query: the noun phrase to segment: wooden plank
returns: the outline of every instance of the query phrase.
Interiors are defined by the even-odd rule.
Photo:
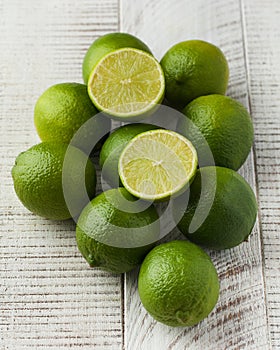
[[[140,302],[137,290],[137,272],[127,274],[125,280],[125,339],[126,349],[170,349],[174,350],[191,349],[269,349],[270,345],[265,302],[265,287],[263,275],[262,245],[258,222],[248,242],[243,244],[236,248],[220,252],[209,252],[218,270],[221,284],[221,292],[217,306],[208,318],[195,327],[175,329],[169,328],[154,321],[145,311]],[[121,29],[132,33],[140,37],[150,46],[156,57],[160,59],[164,53],[172,44],[184,40],[196,38],[210,41],[222,48],[229,61],[231,74],[228,94],[242,102],[245,106],[249,107],[248,99],[246,62],[244,55],[244,34],[242,23],[242,16],[240,3],[233,0],[224,0],[208,1],[198,0],[193,2],[185,1],[165,1],[145,0],[136,3],[129,0],[121,0]],[[241,170],[241,173],[256,190],[253,152]]]
[[[0,350],[47,349],[120,349],[122,345],[122,298],[121,277],[109,274],[97,269],[91,271],[76,248],[74,226],[72,222],[54,222],[38,218],[24,209],[14,194],[10,170],[18,153],[28,148],[39,141],[33,125],[33,110],[36,100],[47,87],[55,83],[67,81],[82,82],[81,65],[86,49],[95,38],[105,33],[118,30],[118,0],[70,0],[26,1],[14,0],[8,1],[0,0],[1,21],[0,26],[0,94],[1,98],[0,111],[0,162],[1,176],[0,193],[1,197],[0,208]]]
[[[279,238],[280,226],[280,152],[280,94],[279,90],[280,74],[279,62],[280,50],[280,36],[279,27],[280,3],[276,0],[265,2],[258,0],[243,1],[242,7],[245,29],[247,34],[245,43],[248,78],[249,97],[251,110],[255,125],[255,143],[256,165],[258,184],[258,192],[261,214],[265,279],[266,285],[266,294],[268,309],[268,318],[272,345],[275,349],[280,347],[280,266],[279,262],[280,252],[280,242]]]

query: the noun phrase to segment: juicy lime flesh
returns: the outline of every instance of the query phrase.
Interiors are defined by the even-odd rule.
[[[94,104],[101,110],[114,115],[126,116],[144,113],[155,105],[161,102],[164,91],[164,78],[162,70],[158,62],[151,55],[139,50],[128,48],[124,48],[116,51],[105,56],[94,69],[90,77],[88,87],[90,96]]]
[[[83,65],[83,76],[85,84],[87,84],[91,72],[96,65],[105,55],[118,49],[129,47],[145,51],[151,54],[151,52],[147,45],[138,38],[130,34],[126,33],[121,33],[115,32],[106,34],[100,37],[92,43],[86,54],[84,58]]]
[[[119,170],[121,179],[126,189],[134,195],[141,198],[154,200],[168,197],[182,189],[190,180],[196,171],[197,163],[197,159],[196,152],[191,143],[186,139],[180,135],[172,131],[164,130],[154,130],[140,134],[131,141],[124,150],[119,161]]]

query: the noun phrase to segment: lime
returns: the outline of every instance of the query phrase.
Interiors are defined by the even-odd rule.
[[[190,101],[199,96],[211,94],[224,94],[227,88],[229,73],[227,61],[224,55],[220,49],[214,45],[204,41],[198,40],[191,40],[178,43],[169,49],[161,60],[161,65],[165,74],[166,84],[166,98],[173,106],[181,109],[187,105]]]
[[[86,85],[75,83],[61,83],[50,87],[42,94],[35,105],[34,116],[34,120],[37,131],[42,141],[52,141],[65,143],[69,143],[74,135],[84,123],[98,113],[91,101],[88,95]],[[94,126],[97,139],[102,136],[102,129],[110,130],[111,123],[108,118],[96,118]]]
[[[186,118],[179,121],[177,131],[181,133],[189,139],[197,149],[199,162],[199,166],[213,165],[213,158],[214,156],[215,165],[230,168],[234,170],[238,170],[246,160],[253,142],[253,125],[249,114],[243,105],[229,97],[220,95],[209,95],[200,97],[191,102],[183,111]],[[209,158],[209,148],[212,154]]]
[[[30,148],[26,151],[21,153],[16,159],[15,164],[12,170],[15,192],[25,207],[35,214],[51,219],[60,220],[68,219],[71,217],[64,198],[62,178],[63,172],[62,173],[66,150],[71,156],[71,163],[67,167],[69,170],[68,175],[65,173],[63,179],[65,187],[71,193],[78,214],[84,205],[86,199],[81,197],[81,189],[86,185],[87,194],[91,199],[95,193],[96,178],[94,166],[87,156],[81,151],[75,147],[69,146],[68,151],[66,144],[50,142],[44,142]]]
[[[91,267],[100,267],[106,270],[116,273],[121,273],[126,272],[134,268],[141,263],[148,251],[151,250],[159,236],[159,228],[158,215],[153,205],[145,206],[139,201],[137,201],[123,188],[108,190],[96,197],[85,207],[80,216],[77,224],[76,233],[77,244],[80,251]]]
[[[107,139],[102,147],[100,154],[100,165],[102,168],[102,176],[110,185],[118,187],[119,185],[118,162],[121,153],[129,141],[133,138],[138,134],[152,129],[156,129],[158,127],[150,124],[140,123],[136,123],[134,124],[124,125],[113,131]]]
[[[157,105],[161,102],[164,96],[164,76],[160,65],[153,56],[141,50],[130,48],[123,48],[110,53],[103,57],[95,67],[91,73],[88,83],[88,92],[92,101],[97,108],[114,118],[122,120],[131,120],[148,113],[155,109]]]
[[[219,293],[219,283],[216,270],[209,256],[200,248],[190,242],[184,241],[173,241],[156,246],[146,257],[141,267],[138,280],[138,287],[140,298],[147,312],[158,321],[167,325],[175,327],[182,326],[191,326],[197,324],[209,314],[214,307],[218,299]]]
[[[197,157],[196,152],[190,141],[176,132],[168,130],[158,129],[142,133],[133,138],[124,149],[119,160],[119,173],[121,181],[126,189],[135,196],[147,200],[163,200],[168,198],[183,191],[192,180],[195,174],[197,166]]]
[[[104,57],[107,54],[118,49],[126,47],[130,47],[145,51],[151,53],[148,47],[141,40],[130,34],[124,33],[109,33],[95,40],[89,48],[84,58],[83,65],[83,78],[85,83],[87,85],[89,76],[92,70],[96,65],[100,59]]]
[[[214,249],[225,249],[237,246],[247,239],[253,228],[256,219],[257,211],[257,204],[255,196],[248,183],[237,173],[230,169],[219,167],[205,167],[199,169],[195,178],[190,188],[190,196],[187,208],[178,224],[179,229],[187,238],[195,243]],[[177,199],[174,204],[174,211],[175,217],[179,214],[185,200],[182,197]]]

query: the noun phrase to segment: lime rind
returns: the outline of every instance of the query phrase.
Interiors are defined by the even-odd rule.
[[[88,93],[93,103],[99,110],[108,115],[117,119],[127,119],[145,115],[150,115],[163,100],[165,89],[165,80],[163,71],[158,61],[150,54],[141,50],[132,48],[122,48],[106,54],[98,63],[91,72],[88,83]],[[124,65],[124,62],[129,63],[129,54],[130,56],[130,66]],[[119,56],[119,59],[113,60],[112,56]],[[102,93],[97,96],[98,89],[102,90]],[[133,88],[127,89],[128,83]],[[108,63],[109,60],[109,68],[105,67]],[[151,69],[147,69],[150,65]],[[119,78],[124,77],[124,79]]]
[[[158,201],[167,199],[172,196],[179,195],[188,187],[195,175],[198,163],[196,151],[191,142],[181,135],[173,131],[158,129],[141,133],[131,140],[124,149],[119,159],[118,167],[120,178],[125,188],[133,195],[139,198],[151,201]]]

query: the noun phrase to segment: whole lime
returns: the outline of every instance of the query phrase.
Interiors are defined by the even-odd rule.
[[[191,326],[197,324],[209,314],[214,307],[218,299],[219,293],[219,283],[216,270],[210,258],[202,249],[190,242],[186,241],[173,241],[156,246],[146,257],[141,267],[138,279],[138,287],[140,298],[145,308],[156,320],[169,326],[177,327],[182,326]]]
[[[158,128],[157,126],[150,124],[140,123],[131,124],[122,126],[112,132],[103,145],[101,149],[99,162],[102,169],[102,177],[111,185],[118,188],[120,181],[119,182],[118,166],[119,158],[123,150],[128,143],[137,135],[143,132],[154,129]]]
[[[148,252],[154,246],[154,242],[159,238],[159,228],[158,215],[154,206],[137,200],[123,188],[107,190],[96,197],[85,207],[80,216],[77,224],[76,233],[76,238],[78,247],[83,256],[91,267],[100,267],[106,270],[116,273],[121,273],[126,272],[134,268],[140,264]]]
[[[100,37],[93,42],[89,48],[84,58],[83,65],[83,78],[86,85],[88,82],[89,76],[91,72],[98,62],[107,54],[116,50],[129,47],[145,51],[151,53],[150,49],[148,48],[146,44],[136,37],[130,34],[126,33],[120,33],[116,32],[107,34]]]
[[[203,96],[196,99],[186,106],[182,113],[187,117],[179,119],[177,131],[187,137],[194,145],[197,150],[199,163],[200,166],[215,165],[230,168],[237,171],[245,161],[249,153],[253,143],[253,125],[249,113],[243,105],[229,97],[215,94],[213,95]]]
[[[94,117],[90,130],[88,127],[84,139],[88,137],[98,140],[106,133],[110,130],[111,123],[109,119],[105,117],[101,118],[100,116],[96,117],[97,112],[88,95],[86,85],[77,83],[61,83],[50,87],[40,96],[35,106],[34,113],[34,120],[37,131],[42,141],[52,141],[65,143],[69,143],[73,137],[77,132],[90,118]],[[82,146],[78,148],[83,148]]]
[[[30,148],[26,151],[19,154],[12,169],[12,175],[16,194],[26,208],[32,212],[43,217],[56,220],[62,220],[72,218],[65,201],[64,194],[65,189],[70,193],[75,205],[75,214],[77,215],[88,200],[87,196],[92,199],[95,194],[96,178],[94,166],[88,157],[81,151],[77,148],[60,143],[48,142],[44,142]],[[66,152],[71,156],[66,167],[66,171],[62,171]],[[85,185],[87,193],[86,199],[81,194]]]
[[[237,173],[230,169],[219,167],[205,167],[199,169],[195,178],[190,187],[190,192],[189,201],[186,210],[182,213],[181,208],[186,207],[184,195],[174,202],[174,216],[181,218],[178,224],[178,228],[187,238],[195,243],[211,248],[219,250],[234,247],[238,245],[247,239],[251,232],[255,223],[257,212],[257,204],[255,196],[248,183]]]
[[[211,94],[223,94],[226,92],[229,75],[228,63],[224,55],[220,49],[214,45],[204,41],[198,40],[189,40],[177,44],[170,48],[162,58],[161,63],[165,75],[166,85],[166,98],[173,106],[180,109],[186,106],[192,100],[199,96]]]

